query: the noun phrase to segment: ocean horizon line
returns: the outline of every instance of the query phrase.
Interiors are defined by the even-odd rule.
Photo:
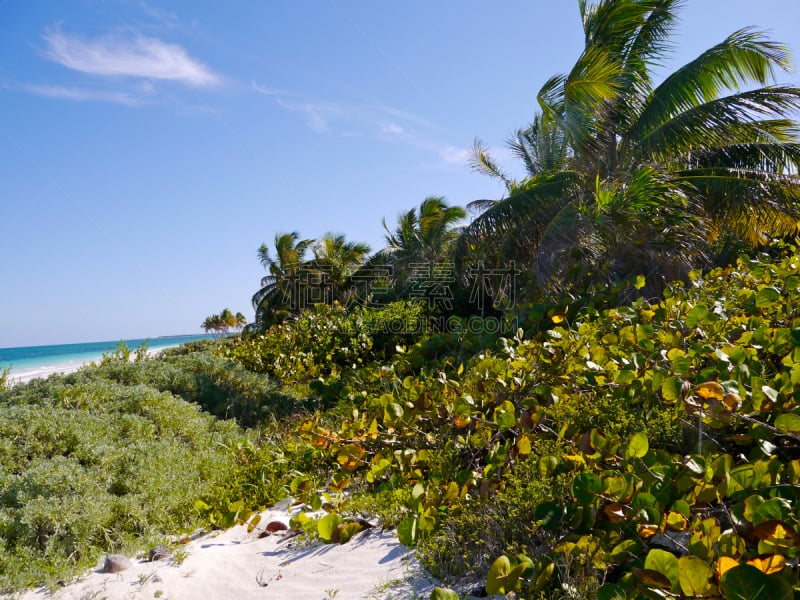
[[[125,337],[103,340],[82,341],[74,342],[67,342],[36,344],[28,344],[11,346],[7,345],[0,346],[0,352],[8,350],[15,350],[25,348],[34,348],[81,345],[88,344],[104,344],[108,343],[117,344],[121,342],[126,342],[144,341],[164,339],[194,337],[211,337],[215,334],[197,332],[199,333],[183,333],[153,336]]]
[[[84,365],[100,360],[104,355],[114,351],[121,343],[127,345],[130,350],[134,351],[146,342],[149,351],[157,351],[189,342],[212,338],[213,334],[198,334],[163,336],[155,338],[134,338],[76,343],[0,348],[0,372],[8,369],[12,380],[23,381],[39,377],[44,377],[57,372],[71,372]]]

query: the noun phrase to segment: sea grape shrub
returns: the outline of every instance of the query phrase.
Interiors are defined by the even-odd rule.
[[[221,355],[240,363],[250,370],[269,374],[285,384],[305,383],[315,379],[337,380],[343,372],[351,372],[366,365],[387,360],[395,353],[397,346],[410,345],[422,335],[423,311],[421,305],[411,302],[395,302],[383,308],[348,308],[338,304],[329,305],[323,304],[314,305],[291,320],[272,327],[265,333],[239,339],[220,350]]]
[[[540,528],[534,533],[531,525],[542,519],[540,506],[553,504],[553,500],[562,505],[567,500],[572,476],[565,469],[561,472],[541,472],[537,457],[559,455],[566,446],[553,440],[537,439],[530,455],[518,461],[514,468],[507,469],[501,486],[479,502],[467,500],[455,503],[449,507],[447,516],[436,533],[420,541],[418,551],[424,565],[442,580],[457,583],[486,573],[497,556],[505,552],[529,552],[552,548],[554,540],[553,532]]]
[[[742,260],[736,266],[694,276],[690,286],[672,285],[661,303],[638,300],[626,306],[599,311],[572,322],[555,312],[552,327],[533,339],[507,339],[498,350],[486,351],[453,368],[400,377],[391,367],[381,370],[382,385],[363,389],[361,402],[335,426],[312,417],[300,425],[299,433],[330,466],[339,483],[361,478],[378,489],[405,486],[412,490],[407,517],[398,528],[401,538],[412,544],[436,534],[454,506],[504,494],[510,476],[532,455],[539,440],[547,439],[566,445],[560,452],[536,457],[535,469],[542,477],[564,475],[573,482],[565,513],[555,510],[564,498],[552,497],[532,508],[540,517],[531,530],[531,544],[546,563],[531,574],[508,557],[508,569],[497,567],[498,578],[519,575],[520,587],[552,584],[539,577],[543,568],[563,585],[589,573],[632,594],[664,587],[674,594],[687,594],[706,571],[722,594],[728,557],[746,572],[761,566],[765,577],[788,577],[789,571],[766,572],[794,559],[797,512],[793,491],[800,454],[800,321],[797,312],[800,289],[800,257],[791,256],[782,261]],[[694,549],[683,553],[673,548],[677,560],[692,555],[691,582],[673,581],[650,552],[681,531]],[[734,546],[723,551],[691,542],[694,536],[717,540],[716,526]],[[532,541],[545,522],[553,540],[545,553]],[[434,464],[442,448],[453,447],[449,464]],[[765,554],[779,556],[767,565],[750,562]],[[750,519],[761,504],[768,504],[756,521]],[[755,529],[755,534],[739,535],[740,527]]]
[[[675,417],[693,425],[694,442],[689,454],[674,454],[641,445],[642,435],[632,436],[623,454],[613,449],[609,463],[609,440],[595,429],[581,437],[569,462],[578,462],[584,471],[573,480],[573,499],[560,522],[571,524],[553,550],[554,559],[578,569],[593,569],[596,581],[608,581],[597,593],[600,598],[671,597],[769,598],[790,596],[798,578],[790,566],[800,553],[798,527],[798,484],[800,373],[800,324],[796,310],[800,288],[797,256],[776,263],[761,261],[740,262],[736,268],[715,270],[688,289],[672,288],[664,302],[645,313],[619,337],[633,348],[647,351],[654,334],[662,361],[652,360],[662,376],[652,378],[650,387],[664,404],[674,405]],[[491,572],[486,586],[506,591],[522,587],[532,594],[535,590],[533,575],[515,578],[499,568],[506,563],[501,560],[494,577]],[[569,573],[561,568],[561,586],[568,585]],[[652,331],[640,329],[642,317],[653,327]],[[587,365],[593,371],[608,374],[608,369]]]

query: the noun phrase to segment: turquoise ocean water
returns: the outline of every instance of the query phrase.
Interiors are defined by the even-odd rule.
[[[83,364],[99,360],[103,354],[111,352],[116,349],[121,340],[109,341],[43,346],[34,346],[10,348],[0,348],[0,369],[11,368],[11,380],[25,381],[37,377],[45,377],[53,373],[73,370]],[[122,340],[134,352],[145,340],[149,350],[158,350],[197,340],[210,338],[210,335],[185,335],[153,338]]]

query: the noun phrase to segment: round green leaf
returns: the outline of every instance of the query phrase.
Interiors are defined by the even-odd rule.
[[[778,576],[768,576],[754,566],[743,564],[730,569],[724,573],[721,579],[720,587],[727,600],[788,600],[793,597],[791,586]]]
[[[523,554],[517,554],[515,557],[516,564],[512,572],[518,573],[520,577],[530,577],[536,571],[535,566],[530,558]]]
[[[392,402],[387,404],[384,410],[384,422],[390,424],[396,423],[398,421],[403,417],[404,413],[403,407],[398,403]]]
[[[509,401],[505,401],[495,409],[494,418],[500,430],[510,429],[515,426],[517,421],[515,413],[515,406]]]
[[[551,455],[545,455],[540,458],[537,465],[540,477],[545,478],[553,475],[559,465],[559,461],[558,457]]]
[[[699,305],[692,308],[687,314],[685,322],[688,327],[692,328],[696,327],[698,323],[704,320],[709,315],[709,311],[704,305]]]
[[[509,576],[512,570],[511,564],[509,558],[505,556],[500,556],[494,561],[489,570],[485,587],[487,594],[491,595],[498,594],[503,594],[513,589],[513,582],[509,581]]]
[[[339,544],[344,544],[348,542],[353,536],[360,532],[364,530],[364,526],[357,522],[353,521],[348,523],[340,530],[339,539]]]
[[[435,587],[430,596],[430,600],[459,600],[459,595],[454,591],[448,588]]]
[[[768,308],[774,306],[780,299],[780,293],[775,287],[765,287],[758,291],[756,298],[756,306],[759,308]]]
[[[624,588],[615,584],[605,584],[597,591],[597,600],[626,600],[627,597]]]
[[[572,493],[581,504],[585,505],[589,504],[602,492],[603,486],[602,480],[593,473],[581,473],[574,478],[572,486]]]
[[[697,556],[686,555],[678,559],[679,571],[679,581],[681,589],[684,595],[692,597],[708,595],[713,589],[711,579],[713,572],[709,564]]]
[[[611,558],[616,563],[625,563],[637,558],[642,548],[641,542],[637,539],[629,539],[621,542],[614,547],[611,552]]]
[[[633,458],[641,458],[645,456],[649,449],[649,443],[646,434],[642,432],[638,432],[631,437],[624,456],[629,460]]]
[[[341,518],[338,514],[332,513],[321,518],[318,523],[317,527],[320,537],[326,542],[332,542],[333,533],[342,522]]]
[[[754,526],[766,521],[773,520],[779,521],[783,521],[787,519],[791,511],[791,506],[790,502],[782,498],[774,498],[760,504],[756,509],[754,514],[751,520]]]
[[[611,475],[603,478],[603,483],[604,487],[603,492],[604,496],[614,501],[621,501],[627,499],[633,494],[634,484],[632,479],[623,475]]]
[[[775,426],[778,431],[782,433],[796,433],[800,432],[800,415],[792,413],[783,413],[776,418],[775,422]]]
[[[540,590],[549,584],[555,570],[555,562],[549,557],[545,556],[538,560],[536,567],[536,575],[533,581],[533,590]]]
[[[411,516],[407,516],[397,526],[398,537],[401,544],[410,547],[415,545],[418,539],[418,522],[416,517]]]
[[[679,566],[678,559],[672,553],[658,549],[651,549],[645,560],[645,569],[655,571],[665,576],[670,582],[674,592],[679,588]]]
[[[682,382],[678,377],[672,376],[664,380],[661,387],[662,396],[669,402],[674,402],[680,400],[682,397]]]

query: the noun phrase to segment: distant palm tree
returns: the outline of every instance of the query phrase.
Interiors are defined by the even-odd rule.
[[[297,232],[275,234],[275,257],[271,255],[268,246],[263,243],[257,252],[259,260],[269,273],[261,281],[261,288],[252,296],[252,304],[256,312],[255,321],[257,327],[264,327],[283,320],[299,308],[301,302],[299,286],[306,252],[314,241],[310,239],[302,240]]]
[[[800,107],[800,88],[773,84],[775,69],[790,69],[788,50],[751,28],[737,31],[656,85],[651,70],[664,62],[680,0],[602,0],[594,4],[578,1],[585,31],[585,48],[569,74],[552,76],[538,94],[541,111],[528,129],[521,131],[512,147],[525,164],[528,176],[519,182],[506,177],[479,142],[473,153],[473,165],[506,183],[507,198],[477,204],[484,211],[471,222],[458,242],[457,257],[462,269],[476,258],[511,256],[525,261],[532,285],[540,293],[571,293],[591,283],[608,283],[641,274],[646,276],[645,294],[658,293],[668,281],[685,277],[688,270],[708,263],[716,247],[733,238],[754,247],[775,237],[796,233],[800,212],[798,124],[785,116]]]
[[[227,307],[218,314],[211,315],[204,320],[201,326],[206,333],[211,332],[220,335],[227,334],[231,329],[236,330],[241,329],[247,325],[247,319],[240,311],[234,315]]]
[[[364,243],[348,241],[343,234],[326,233],[323,237],[316,241],[312,248],[314,259],[305,266],[315,279],[307,284],[316,301],[328,303],[335,301],[344,302],[352,291],[352,276],[365,261],[370,251],[370,246]]]
[[[236,324],[237,325],[235,316],[230,309],[226,308],[220,313],[219,318],[221,323],[225,328],[226,331],[232,328],[236,328]]]
[[[221,335],[226,326],[224,322],[218,314],[209,316],[205,319],[201,325],[205,332],[207,333],[211,332],[217,335]]]

